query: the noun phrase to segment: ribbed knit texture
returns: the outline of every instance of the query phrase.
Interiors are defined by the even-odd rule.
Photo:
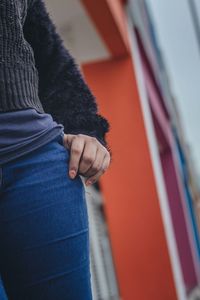
[[[54,24],[46,8],[44,0],[0,0],[0,111],[8,111],[32,107],[41,112],[45,112],[51,114],[53,119],[64,126],[65,133],[78,134],[80,133],[96,137],[107,149],[110,153],[112,158],[112,153],[106,139],[106,133],[110,130],[110,125],[107,119],[99,113],[96,99],[87,84],[74,58],[69,51],[65,47],[63,41],[57,32]]]
[[[44,112],[44,110],[38,96],[38,73],[35,65],[34,54],[32,49],[25,39],[23,33],[23,25],[27,13],[28,3],[26,0],[0,0],[0,111],[9,111],[31,107],[36,108],[39,112]]]

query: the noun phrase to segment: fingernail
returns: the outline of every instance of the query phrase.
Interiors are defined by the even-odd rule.
[[[88,180],[86,183],[87,186],[93,183],[93,181],[92,180]]]
[[[69,174],[72,179],[76,176],[76,171],[72,169],[72,170],[69,171]]]

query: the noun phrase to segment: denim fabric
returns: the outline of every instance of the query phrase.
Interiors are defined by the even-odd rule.
[[[69,150],[63,146],[63,134],[41,147],[14,160],[0,166],[0,273],[9,300],[92,300],[89,249],[89,237],[88,214],[87,210],[84,185],[79,174],[75,179],[70,179],[68,174]]]
[[[7,296],[6,296],[4,288],[1,279],[0,282],[0,300],[7,300]]]

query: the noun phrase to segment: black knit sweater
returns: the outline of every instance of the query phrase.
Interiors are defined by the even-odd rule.
[[[106,140],[105,134],[110,130],[110,125],[107,119],[98,113],[98,106],[95,98],[88,86],[79,68],[70,52],[64,46],[63,41],[57,32],[54,24],[47,10],[43,0],[0,0],[0,111],[11,111],[31,107],[40,112],[50,113],[54,120],[63,124],[66,133],[76,134],[81,133],[96,137],[108,150],[111,155],[111,150]]]

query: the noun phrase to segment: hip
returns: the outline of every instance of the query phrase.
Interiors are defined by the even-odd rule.
[[[28,214],[33,211],[42,209],[40,207],[52,207],[55,213],[62,215],[64,213],[69,223],[68,228],[70,232],[74,230],[81,230],[84,228],[88,228],[88,217],[86,204],[85,187],[79,174],[73,180],[69,176],[69,168],[70,150],[64,147],[63,142],[63,134],[61,134],[50,142],[39,148],[1,166],[0,207],[0,223],[7,220]]]

